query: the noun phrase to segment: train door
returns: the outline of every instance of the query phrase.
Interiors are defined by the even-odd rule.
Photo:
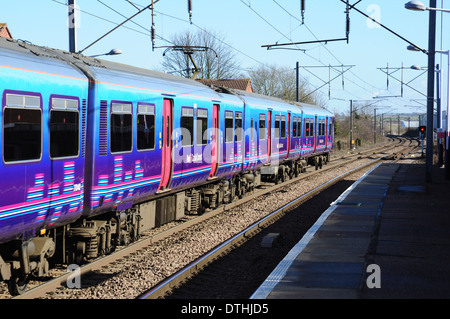
[[[297,136],[299,137],[299,141],[300,155],[303,156],[304,154],[304,140],[305,134],[303,130],[304,121],[303,114],[303,110],[298,118],[297,127]]]
[[[51,227],[57,224],[61,218],[63,219],[70,215],[75,218],[82,208],[82,183],[84,176],[84,142],[83,140],[86,117],[86,98],[80,102],[79,98],[66,96],[50,95],[48,128],[49,132],[49,151],[51,175],[50,182],[48,186],[48,196],[51,208],[46,219],[46,227]],[[39,185],[39,180],[36,175],[35,185]],[[64,196],[64,201],[60,199]]]
[[[314,148],[313,153],[315,153],[317,144],[317,136],[319,131],[318,129],[317,114],[314,119],[314,126],[312,131],[313,137]]]
[[[325,150],[327,150],[328,146],[328,139],[329,131],[328,133],[329,123],[329,118],[327,115],[325,122],[326,120],[325,125],[325,129],[324,127],[325,133],[324,131],[325,137]]]
[[[290,157],[289,156],[291,143],[291,114],[292,113],[288,112],[287,117],[287,145],[286,158]]]
[[[271,150],[272,145],[271,144],[272,140],[271,136],[272,138],[272,110],[269,110],[268,113],[268,127],[267,146],[267,162],[265,163],[269,163],[270,162],[271,154],[272,153]]]
[[[211,171],[209,177],[210,178],[214,177],[217,173],[218,163],[218,157],[219,151],[218,149],[219,145],[218,141],[219,135],[219,105],[214,103],[213,108],[212,129],[211,142],[212,146],[211,155]]]
[[[173,111],[173,101],[169,99],[164,99],[163,104],[163,114],[162,137],[162,154],[161,177],[161,181],[158,190],[160,191],[164,190],[168,188],[170,183],[172,172],[172,141],[173,121],[172,117]]]

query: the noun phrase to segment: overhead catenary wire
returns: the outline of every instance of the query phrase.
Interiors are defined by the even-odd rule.
[[[242,0],[239,1],[242,3],[250,9],[264,21],[270,26],[283,36],[285,38],[291,41],[293,40],[275,27],[269,22],[260,14],[248,4],[246,3]],[[312,59],[320,63],[325,66],[327,65],[315,57],[306,53],[306,50],[304,50],[300,49],[297,45],[294,45],[306,55]],[[292,17],[301,22],[298,18],[294,16],[287,10],[275,0],[273,0],[280,8]],[[349,82],[351,82],[363,89],[372,94],[372,92],[368,91],[364,88],[362,87],[358,84],[352,81]],[[341,71],[333,67],[334,71],[339,73]],[[309,32],[315,36],[309,28],[307,28]],[[323,46],[330,52],[324,45],[322,42],[322,46]],[[344,64],[340,62],[339,60],[340,64]],[[306,28],[306,24],[302,24],[305,25]],[[335,58],[338,60],[336,57]],[[318,90],[313,90],[316,91]]]
[[[112,24],[116,26],[118,26],[120,23],[107,19],[98,15],[99,14],[94,14],[85,10],[80,9],[76,9],[83,13],[98,19]],[[148,33],[141,31],[131,27],[125,25],[121,25],[120,27],[140,34],[148,36],[150,35],[150,30],[140,25],[140,27],[145,29]],[[156,34],[156,37],[165,42],[173,44],[172,42]],[[68,4],[57,0],[49,0],[51,1],[59,4],[65,6]]]
[[[379,87],[369,83],[359,76],[351,70],[348,72],[355,77],[361,82],[369,86],[376,91],[381,91],[384,90]],[[329,48],[325,44],[321,42],[320,44],[338,63],[343,64]],[[302,22],[297,17],[293,15],[280,4],[277,0],[272,0],[276,4],[285,12],[291,17],[295,19],[300,22]],[[324,66],[328,66],[325,63],[315,57],[310,55],[304,51],[303,53],[312,59],[318,62]],[[373,93],[365,88],[355,81],[349,80],[352,83],[367,92],[373,95]],[[313,32],[306,24],[302,24],[311,34],[317,41],[318,38]],[[354,3],[351,8],[352,8],[361,1]],[[346,3],[346,1],[342,0],[340,1]],[[347,91],[346,91],[348,93],[352,93]]]
[[[376,86],[367,82],[366,80],[359,76],[351,70],[350,70],[345,77],[345,81],[354,85],[371,94],[374,94],[368,88],[376,88]],[[223,44],[229,47],[234,51],[243,56],[257,63],[271,68],[276,66],[268,66],[267,62],[257,58],[246,51],[239,48],[233,45],[228,41],[224,41],[219,39]],[[182,19],[173,15],[162,12],[155,9],[155,13],[158,15],[167,17],[181,21],[186,24],[190,24],[187,18]],[[310,53],[309,50],[304,52],[305,56],[314,60],[323,65],[328,65],[328,63],[324,63],[318,56]],[[129,29],[144,35],[148,36],[149,32],[139,27],[141,30],[124,25],[121,27]],[[131,5],[136,8],[144,7],[133,0],[124,0],[131,9]],[[192,26],[207,33],[208,34],[215,36],[205,28],[197,24],[192,23]],[[361,94],[347,89],[345,93],[357,98],[361,98]],[[85,12],[90,15],[116,25],[118,25],[118,23],[105,19],[98,15],[94,15],[89,12]],[[174,42],[157,35],[157,39],[161,39],[167,43],[176,44],[171,42]],[[260,13],[259,14],[275,27],[277,26],[269,19]],[[286,35],[278,29],[278,33],[284,37],[289,39],[289,35]],[[335,53],[328,49],[325,45],[321,44],[331,55],[335,55]],[[340,67],[332,70],[334,72],[342,73]],[[303,74],[301,78],[308,82],[310,82]],[[305,24],[305,28],[310,32],[312,32],[309,27]],[[319,94],[327,95],[323,89]],[[255,6],[252,2],[253,8],[258,13]],[[61,4],[64,4],[56,0],[51,0]],[[244,71],[249,68],[239,68]],[[312,87],[317,87],[314,83]],[[150,1],[146,0],[146,4]],[[293,17],[292,21],[294,21]]]

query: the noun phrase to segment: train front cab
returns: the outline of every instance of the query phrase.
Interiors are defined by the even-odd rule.
[[[2,196],[0,202],[0,278],[8,282],[10,292],[14,295],[25,291],[30,276],[43,276],[48,270],[52,258],[64,259],[64,250],[60,248],[58,239],[63,231],[61,226],[80,218],[83,207],[86,113],[88,89],[87,79],[78,72],[60,61],[49,61],[45,64],[40,64],[37,57],[40,51],[36,48],[36,54],[21,60],[21,54],[2,58],[2,64],[10,67],[0,66],[1,78],[0,82],[1,94],[1,145],[2,158],[0,166]]]

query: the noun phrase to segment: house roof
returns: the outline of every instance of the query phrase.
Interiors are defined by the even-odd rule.
[[[253,92],[253,90],[250,79],[198,79],[196,80],[206,85],[211,85],[228,88],[241,90],[249,92]]]
[[[8,38],[11,38],[12,40],[12,36],[8,28],[6,23],[0,23],[0,36]]]

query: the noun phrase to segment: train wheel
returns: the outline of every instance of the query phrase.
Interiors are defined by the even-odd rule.
[[[281,174],[280,179],[283,184],[286,180],[286,173],[285,175],[284,171],[280,174],[280,176]]]
[[[301,172],[301,167],[297,162],[295,165],[294,173],[295,177],[298,177],[300,172]]]
[[[280,183],[280,179],[278,174],[276,174],[274,180],[275,185],[279,184]]]
[[[20,295],[26,292],[28,286],[29,280],[28,276],[24,275],[13,275],[8,282],[8,287],[10,294],[14,296],[19,295]]]
[[[71,264],[76,264],[80,265],[83,263],[85,252],[85,247],[86,243],[82,241],[78,241],[67,254],[68,258],[68,263]]]

